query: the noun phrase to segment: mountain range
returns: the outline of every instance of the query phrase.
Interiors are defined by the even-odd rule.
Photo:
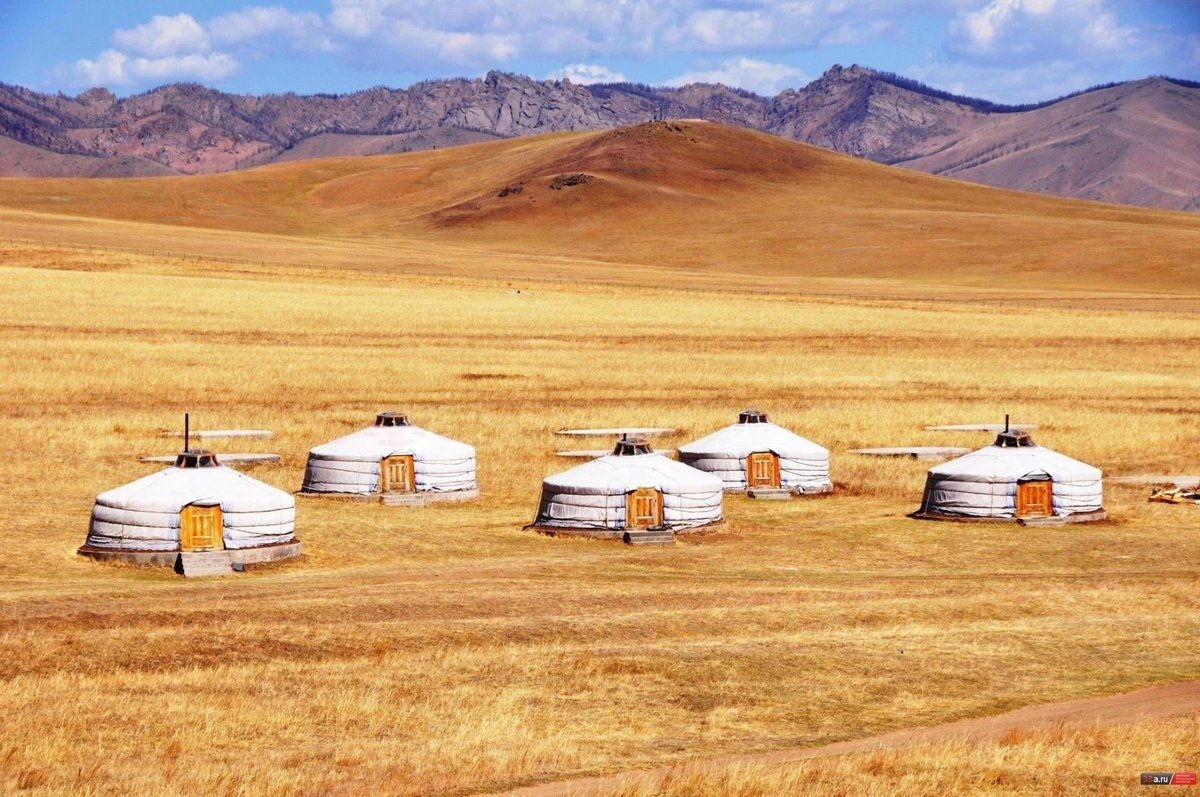
[[[172,84],[123,99],[97,88],[71,98],[0,84],[0,176],[61,177],[117,177],[212,173],[305,158],[391,153],[434,148],[555,131],[599,130],[652,120],[703,119],[759,131],[883,163],[994,186],[1081,199],[1181,210],[1200,210],[1200,83],[1156,77],[1097,88],[1037,105],[1005,106],[935,90],[905,78],[857,66],[836,66],[806,86],[769,98],[720,85],[694,84],[678,88],[657,88],[631,83],[584,85],[564,81],[544,81],[492,71],[485,78],[426,81],[402,90],[379,87],[344,95],[232,95],[194,84]]]

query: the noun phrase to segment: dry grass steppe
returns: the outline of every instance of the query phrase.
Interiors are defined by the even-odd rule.
[[[428,153],[284,165],[215,177],[136,181],[0,181],[1,250],[0,523],[7,549],[0,563],[0,790],[34,794],[467,794],[736,753],[815,745],[1056,701],[1197,678],[1199,508],[1148,504],[1143,487],[1109,485],[1107,523],[1044,529],[913,522],[926,464],[856,457],[849,449],[881,444],[984,444],[985,437],[922,432],[924,424],[1013,418],[1041,424],[1038,441],[1115,473],[1196,472],[1200,448],[1195,273],[1200,221],[1188,216],[1027,197],[864,165],[796,145],[760,156],[765,172],[733,174],[723,128],[685,126],[710,151],[696,168],[668,129],[661,175],[627,170],[637,154],[595,134],[553,136]],[[306,499],[297,507],[303,559],[228,579],[190,582],[159,570],[104,566],[76,557],[94,494],[152,471],[135,457],[170,448],[156,433],[189,411],[200,426],[274,428],[276,438],[252,444],[284,458],[250,473],[285,490],[298,488],[308,447],[364,425],[386,407],[479,448],[481,500],[413,511]],[[783,503],[726,500],[727,528],[662,550],[541,537],[520,530],[533,516],[541,477],[571,464],[552,456],[559,426],[629,424],[679,427],[666,448],[730,422],[748,404],[832,449],[835,496]],[[1138,770],[1200,767],[1194,716],[1106,729],[1036,733],[698,776],[670,793],[1135,792]],[[513,178],[550,211],[494,211],[489,185]],[[595,172],[596,204],[540,186],[559,171]],[[926,251],[902,231],[932,213],[948,239]],[[731,232],[757,215],[777,238]],[[816,176],[808,187],[781,172],[789,163]],[[775,277],[769,294],[744,277],[759,270]],[[890,240],[872,259],[846,248]]]

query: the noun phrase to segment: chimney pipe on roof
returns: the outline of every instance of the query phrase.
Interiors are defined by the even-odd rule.
[[[1010,416],[1006,412],[1005,421],[1005,431],[1007,434],[1010,430]]]
[[[184,445],[184,451],[187,452],[190,448],[190,422],[189,413],[185,413]]]

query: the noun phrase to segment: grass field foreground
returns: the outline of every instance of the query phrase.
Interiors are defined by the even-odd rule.
[[[130,254],[119,271],[25,268],[20,249],[8,249],[0,289],[8,311],[0,326],[4,557],[0,567],[0,717],[0,788],[47,794],[400,794],[465,793],[721,754],[807,745],[1197,676],[1199,525],[1195,507],[1146,504],[1144,487],[1108,487],[1109,523],[1048,529],[913,522],[927,464],[857,457],[849,449],[882,444],[986,444],[986,436],[924,433],[925,424],[1013,419],[1039,423],[1038,441],[1115,473],[1197,470],[1200,375],[1188,360],[1200,332],[1195,314],[939,302],[843,300],[479,281],[308,279],[257,272],[193,277],[161,272],[156,261]],[[152,471],[136,455],[171,451],[157,430],[177,427],[185,410],[199,426],[273,428],[277,437],[252,446],[282,453],[283,463],[250,473],[283,489],[297,489],[308,447],[368,424],[378,409],[407,410],[414,422],[478,446],[482,497],[477,503],[415,511],[303,499],[297,512],[304,559],[225,580],[187,582],[168,572],[97,565],[76,556],[94,494]],[[679,427],[667,448],[731,422],[748,405],[832,449],[836,496],[767,505],[729,497],[725,529],[660,551],[542,537],[520,530],[535,512],[540,478],[572,464],[552,457],[557,427],[629,424]],[[889,753],[865,768],[933,794],[939,775],[925,764],[965,756],[971,778],[1002,768],[1005,788],[1037,794],[1046,782],[1032,767],[1004,765],[1015,755],[1054,763],[1062,748],[1034,738],[999,748]],[[688,789],[753,794],[865,767],[860,756],[791,773],[749,773]],[[1110,768],[1134,763],[1157,727],[1107,739]],[[1196,748],[1181,742],[1154,765],[1195,768]]]

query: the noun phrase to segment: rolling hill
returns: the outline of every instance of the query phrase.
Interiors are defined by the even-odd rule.
[[[123,180],[67,180],[5,179],[0,197],[0,235],[312,263],[345,269],[410,270],[694,284],[699,281],[793,290],[833,285],[850,292],[884,289],[922,292],[939,288],[1016,292],[1101,291],[1195,293],[1200,249],[1200,219],[1185,214],[1085,203],[987,188],[868,162],[760,133],[703,121],[650,123],[603,132],[563,133],[408,154],[307,160],[224,174]]]
[[[934,90],[913,81],[856,66],[836,66],[807,86],[768,98],[718,85],[655,88],[634,84],[584,86],[493,72],[481,79],[428,81],[403,90],[379,87],[347,95],[238,96],[191,84],[174,84],[123,99],[99,88],[71,98],[0,84],[0,174],[11,176],[141,176],[167,171],[186,174],[216,173],[285,160],[417,150],[556,131],[600,130],[652,120],[698,118],[761,131],[881,162],[1000,187],[1118,203],[1186,210],[1200,209],[1200,88],[1188,82],[1154,78],[1102,88],[1034,106],[1008,107]]]

